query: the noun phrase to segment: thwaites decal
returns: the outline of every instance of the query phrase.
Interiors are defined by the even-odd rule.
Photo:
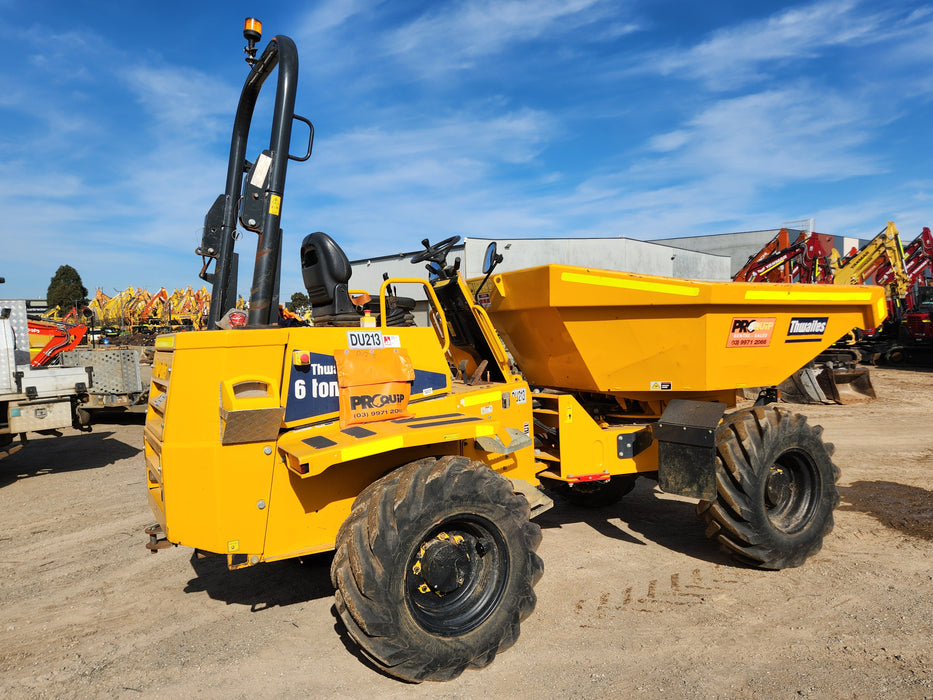
[[[793,317],[790,321],[787,333],[786,343],[814,342],[818,342],[822,340],[828,324],[828,317]]]
[[[306,366],[296,366],[291,369],[289,384],[289,391],[284,420],[287,422],[339,412],[339,389],[336,366],[333,356],[309,352],[311,362]]]

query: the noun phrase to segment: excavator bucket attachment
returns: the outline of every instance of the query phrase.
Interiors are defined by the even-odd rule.
[[[877,397],[871,381],[869,368],[843,369],[833,369],[826,367],[817,377],[820,386],[826,396],[837,403],[842,404],[852,404],[871,400]]]
[[[797,371],[778,386],[782,398],[790,403],[811,404],[849,404],[867,401],[877,398],[872,384],[868,368],[845,369],[841,368],[834,369],[827,365],[820,367],[805,367]]]
[[[813,369],[809,367],[803,367],[778,385],[778,391],[784,400],[791,403],[808,404],[823,404],[832,403],[832,399],[825,394],[818,379],[817,373],[823,371]]]

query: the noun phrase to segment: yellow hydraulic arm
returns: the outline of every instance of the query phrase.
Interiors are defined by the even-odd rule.
[[[895,280],[889,288],[889,294],[899,298],[905,297],[910,286],[910,281],[906,269],[904,254],[898,231],[893,222],[889,221],[884,229],[850,259],[845,261],[839,256],[837,251],[833,251],[830,260],[830,267],[835,285],[861,285],[884,262],[888,260]]]

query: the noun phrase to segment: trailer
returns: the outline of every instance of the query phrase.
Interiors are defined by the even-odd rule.
[[[19,299],[0,300],[0,458],[19,450],[26,441],[29,433],[57,434],[60,429],[74,426],[77,407],[87,396],[90,379],[85,367],[33,366],[31,362],[25,300]]]

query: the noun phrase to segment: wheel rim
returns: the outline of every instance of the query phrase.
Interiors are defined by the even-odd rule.
[[[476,628],[490,616],[502,598],[507,584],[510,563],[506,544],[500,530],[486,519],[475,515],[459,515],[443,521],[426,532],[408,558],[405,574],[406,601],[414,619],[420,626],[433,634],[450,637],[464,634]]]
[[[764,496],[767,516],[772,526],[783,534],[792,535],[806,528],[818,509],[821,489],[821,484],[819,472],[814,462],[805,452],[791,451],[781,455],[770,468],[765,484]]]

